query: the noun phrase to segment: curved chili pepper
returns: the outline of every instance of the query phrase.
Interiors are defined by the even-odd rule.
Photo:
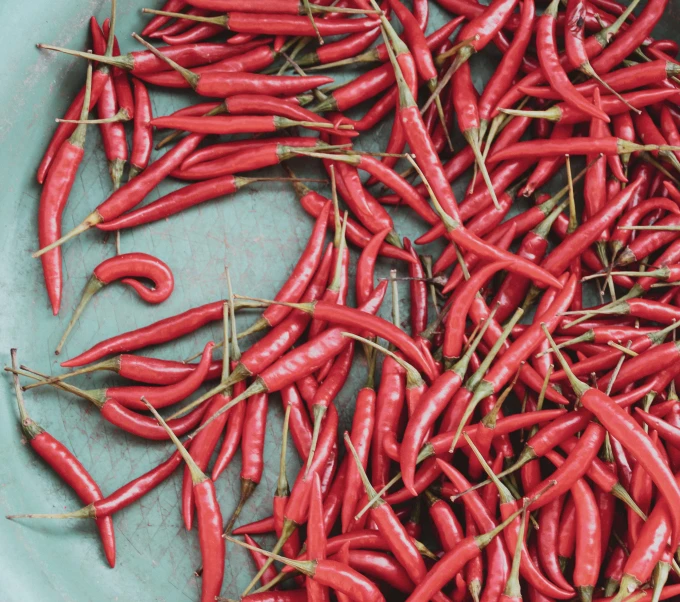
[[[57,474],[65,482],[74,490],[83,503],[90,504],[102,499],[102,493],[98,485],[76,457],[61,443],[31,419],[26,410],[18,374],[14,373],[13,378],[16,398],[19,410],[21,429],[34,450]],[[97,525],[107,561],[112,568],[115,566],[116,545],[112,519],[108,516],[102,516],[96,519]],[[16,349],[11,349],[12,367],[17,370]]]
[[[162,303],[171,295],[174,288],[174,278],[169,266],[157,258],[145,253],[128,253],[115,256],[104,261],[95,268],[85,287],[80,301],[54,353],[59,354],[70,332],[92,297],[100,290],[115,280],[119,280],[133,288],[144,301],[154,304]],[[154,284],[154,288],[149,288],[140,282],[138,278],[151,280]]]
[[[70,137],[64,136],[63,142],[58,145],[51,160],[51,167],[44,180],[44,184],[39,203],[38,216],[38,233],[39,245],[43,247],[59,239],[61,235],[61,217],[74,183],[77,172],[84,155],[84,147],[87,125],[81,124],[74,128]],[[58,314],[61,305],[62,281],[61,249],[57,248],[41,257],[46,288],[54,316]],[[87,78],[81,101],[80,120],[86,119],[91,104],[93,79],[91,63],[88,63]]]
[[[557,545],[560,538],[560,518],[565,500],[565,495],[562,495],[542,507],[539,514],[539,524],[540,528],[537,535],[537,549],[540,559],[540,563],[549,578],[559,587],[566,590],[570,585],[566,580],[562,572],[559,562]]]
[[[461,317],[467,315],[474,298],[485,283],[496,273],[507,268],[509,264],[505,262],[498,262],[489,264],[478,270],[457,293],[453,301],[456,305],[456,311],[448,314],[445,326],[445,336],[443,350],[444,358],[449,360],[459,357],[462,346],[465,325]]]

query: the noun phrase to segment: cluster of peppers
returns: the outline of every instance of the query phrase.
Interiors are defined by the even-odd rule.
[[[533,0],[496,0],[488,6],[469,0],[435,0],[455,17],[427,36],[429,1],[414,0],[411,11],[398,0],[319,0],[167,0],[141,34],[168,44],[159,50],[135,35],[147,49],[120,55],[115,38],[115,0],[110,24],[91,22],[94,54],[40,45],[88,59],[87,82],[55,132],[37,174],[44,187],[40,205],[40,250],[50,302],[57,314],[61,292],[61,244],[92,227],[113,232],[157,221],[265,178],[238,176],[300,156],[320,159],[331,180],[331,200],[309,188],[286,167],[302,208],[316,219],[306,247],[273,301],[234,295],[202,306],[101,342],[61,365],[75,370],[53,377],[19,365],[12,350],[12,368],[22,428],[33,449],[72,487],[86,507],[65,515],[17,515],[13,517],[95,518],[109,564],[116,563],[112,515],[146,495],[185,463],[180,507],[187,530],[197,521],[203,565],[199,570],[202,602],[221,599],[227,541],[249,548],[258,571],[240,599],[255,602],[378,600],[441,601],[662,600],[680,597],[680,403],[680,347],[674,335],[680,314],[680,103],[678,44],[650,37],[669,0],[648,0],[639,13],[613,0],[551,1],[537,17]],[[138,438],[173,442],[178,449],[166,461],[106,497],[74,454],[29,418],[22,391],[48,384],[93,402],[107,421]],[[115,191],[75,229],[62,237],[60,219],[81,161],[88,112],[96,106]],[[131,252],[105,261],[95,270],[62,343],[89,298],[104,285],[121,278],[149,302],[162,302],[173,290],[172,272],[161,260]],[[233,528],[261,478],[269,399],[277,392],[285,411],[279,478],[268,517]],[[207,343],[197,363],[161,360],[134,354],[145,347],[167,343],[222,320],[224,343]],[[337,406],[360,342],[366,359],[368,378],[356,397],[351,428],[339,442]],[[155,119],[145,84],[190,89],[210,100]],[[241,448],[241,495],[235,513],[224,522],[213,484]],[[375,285],[378,258],[400,260],[409,274],[410,334],[401,327],[396,273]],[[503,56],[480,95],[473,85],[470,57],[493,44]],[[406,204],[429,229],[413,243],[400,237],[386,207]],[[106,369],[138,384],[83,391],[67,382],[71,377]],[[385,153],[355,151],[354,139],[395,113]],[[372,63],[373,69],[340,86],[306,71]],[[290,487],[285,466],[288,431],[304,466]],[[159,182],[169,177],[191,183],[136,209]],[[361,250],[355,269],[356,309],[347,305],[350,261],[347,241]],[[122,123],[135,117],[129,183],[119,187],[128,152]],[[173,130],[157,146],[176,145],[150,164],[153,128]],[[599,307],[583,308],[583,282],[601,281]],[[249,329],[237,333],[234,313],[255,308],[265,309]],[[218,383],[164,419],[156,411],[185,401],[210,380]],[[567,186],[552,196],[538,192],[566,167]],[[436,261],[414,249],[443,238],[447,245]],[[474,165],[473,176],[459,205],[451,188]],[[392,323],[376,315],[392,283]],[[252,537],[270,532],[279,538],[272,552],[262,549]],[[256,135],[198,147],[207,135]],[[509,218],[519,196],[536,198],[534,206]],[[453,153],[450,135],[455,123],[468,146]],[[260,332],[265,335],[241,353],[238,339]],[[573,176],[570,157],[584,155],[587,167]],[[579,216],[574,185],[583,179],[583,211]],[[345,113],[377,97],[360,119]],[[392,193],[375,197],[368,188],[378,182]],[[233,33],[224,43],[208,42],[225,29]],[[404,173],[395,168],[400,159],[412,164]],[[145,288],[136,278],[151,279],[156,287]],[[533,319],[519,321],[536,304]],[[37,382],[21,387],[19,375]],[[319,134],[301,137],[296,127]]]

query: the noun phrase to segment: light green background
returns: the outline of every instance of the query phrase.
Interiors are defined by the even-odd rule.
[[[101,21],[108,16],[109,3],[35,0],[29,3],[0,2],[0,174],[2,206],[0,288],[0,362],[9,363],[9,346],[18,346],[20,361],[47,373],[61,372],[53,351],[92,268],[114,253],[113,241],[93,230],[64,246],[65,283],[61,315],[55,319],[48,306],[39,261],[29,257],[37,245],[36,218],[40,190],[34,172],[54,127],[53,118],[61,116],[85,78],[83,61],[36,50],[36,41],[83,49],[87,43],[88,20],[93,13]],[[64,350],[63,357],[71,357],[103,339],[225,296],[224,268],[229,265],[237,293],[272,297],[298,258],[313,225],[286,184],[257,184],[222,202],[211,202],[168,220],[122,233],[122,251],[146,251],[168,262],[175,276],[176,290],[162,306],[147,306],[127,288],[115,285],[100,293],[90,304]],[[47,522],[10,522],[0,518],[0,599],[9,602],[26,601],[197,600],[200,586],[191,574],[200,561],[195,530],[187,534],[181,521],[179,503],[181,480],[178,472],[158,489],[114,518],[117,537],[117,567],[112,571],[104,562],[95,526],[89,521]],[[88,403],[57,391],[40,389],[27,394],[28,409],[35,419],[76,454],[107,494],[162,461],[170,451],[169,444],[140,441],[109,426]],[[0,514],[31,511],[56,512],[76,509],[80,502],[22,442],[9,377],[0,382]],[[74,226],[110,193],[110,183],[98,130],[91,126],[84,159],[64,215],[64,231]],[[266,450],[266,468],[261,485],[243,513],[246,520],[268,516],[278,470],[281,415],[279,399],[274,394],[270,408]],[[223,594],[236,597],[249,580],[253,565],[246,553],[229,546]],[[118,33],[124,51],[137,48],[127,35],[144,27],[140,0],[119,0]],[[219,337],[218,325],[163,347],[143,351],[160,357],[180,359],[200,349],[209,337]],[[362,358],[354,364],[350,381],[338,399],[343,429],[350,425],[354,394],[366,375]],[[224,515],[229,516],[238,492],[239,455],[216,484]],[[164,115],[199,99],[190,92],[151,90],[155,115]],[[399,234],[414,237],[424,229],[402,209],[390,208]],[[382,151],[390,126],[386,121],[361,141],[363,147]],[[117,381],[111,376],[78,379],[78,386],[92,388]],[[300,462],[290,444],[288,476],[292,483]],[[402,320],[408,320],[408,286],[402,282]],[[178,185],[167,181],[149,196],[152,201]],[[485,65],[475,56],[475,77],[484,77]],[[301,173],[320,174],[298,160],[295,165]],[[441,14],[434,8],[429,31],[441,22]],[[381,261],[378,272],[384,277],[393,264]],[[254,318],[239,318],[242,329]],[[281,170],[271,170],[264,175],[282,175]]]

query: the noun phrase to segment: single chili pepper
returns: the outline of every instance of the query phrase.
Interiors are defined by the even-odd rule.
[[[433,494],[430,490],[426,490],[424,495],[428,508],[429,515],[435,527],[442,549],[446,552],[453,550],[464,538],[464,534],[460,524],[449,504],[440,498]]]
[[[314,138],[307,138],[305,142],[301,142],[298,147],[291,147],[275,141],[262,143],[259,149],[254,147],[237,153],[233,153],[225,157],[196,165],[190,168],[174,171],[171,175],[176,178],[186,180],[204,180],[226,175],[237,174],[241,172],[255,170],[270,166],[279,164],[286,160],[294,157],[299,149],[319,146],[319,142]],[[326,145],[321,145],[322,149]]]
[[[94,362],[106,356],[123,352],[135,351],[151,345],[158,345],[192,332],[211,322],[221,320],[222,314],[223,301],[218,301],[187,310],[180,314],[155,322],[148,326],[121,334],[101,342],[76,357],[61,363],[65,367],[77,367]],[[236,302],[237,307],[240,302]]]
[[[130,160],[130,168],[129,179],[132,179],[148,166],[153,146],[153,133],[151,125],[151,121],[153,118],[152,107],[147,89],[141,81],[133,78],[134,100],[136,111],[134,123],[132,149]]]
[[[254,539],[248,534],[244,534],[244,539],[251,547],[251,556],[258,570],[264,563],[265,559],[262,554],[254,551],[256,549],[260,547]],[[278,574],[274,566],[270,566],[268,569],[263,575],[261,579],[261,584],[265,585],[270,581],[275,578]]]
[[[83,503],[90,504],[102,499],[102,493],[98,485],[76,457],[61,443],[30,418],[26,409],[18,374],[14,372],[13,376],[14,388],[18,406],[21,427],[24,434],[34,450],[52,469],[67,484],[73,489]],[[112,519],[108,516],[102,516],[96,520],[106,559],[111,567],[115,567],[115,536]],[[16,349],[11,349],[12,369],[17,370]]]
[[[346,565],[333,560],[325,559],[317,559],[302,561],[289,559],[273,553],[262,551],[270,561],[280,561],[320,584],[346,594],[359,602],[384,602],[385,598],[375,584],[353,569]],[[244,544],[228,536],[226,539],[248,549],[248,544]]]
[[[587,410],[592,411],[605,428],[612,433],[646,469],[671,509],[672,522],[674,531],[672,543],[680,536],[677,526],[680,520],[678,514],[673,508],[674,501],[680,497],[680,489],[675,481],[669,468],[659,457],[647,434],[642,429],[629,415],[606,395],[598,390],[590,388],[575,377],[559,351],[557,351],[558,358],[582,404]],[[545,331],[551,342],[550,334]]]
[[[364,303],[374,289],[374,269],[378,254],[389,231],[386,229],[379,233],[374,235],[364,249],[363,249],[356,266],[356,295],[358,304]]]
[[[230,31],[241,33],[266,35],[315,36],[317,31],[321,36],[332,36],[365,31],[374,29],[376,24],[374,19],[367,18],[357,19],[325,19],[316,21],[316,29],[306,16],[271,14],[239,12],[230,12],[224,15],[211,17],[202,17],[166,11],[159,11],[146,8],[141,12],[174,18],[183,18],[198,22],[218,25]]]
[[[147,403],[147,408],[152,414],[176,446],[190,470],[193,484],[199,528],[199,541],[204,565],[203,569],[201,587],[201,602],[211,602],[220,592],[224,576],[225,544],[222,535],[222,517],[213,482],[206,476],[196,464],[189,453],[181,443],[173,431],[151,405]]]
[[[570,585],[565,578],[561,569],[558,556],[558,542],[561,538],[560,525],[560,518],[566,497],[566,493],[540,508],[539,523],[540,527],[537,533],[537,550],[539,554],[541,565],[550,579],[559,587],[563,589],[568,589]]]
[[[262,147],[265,142],[259,139],[242,140],[216,144],[201,148],[190,155],[184,162],[181,167],[182,171],[200,164],[210,162],[227,156],[232,155],[246,151],[258,146]],[[277,140],[277,143],[291,147],[299,147],[304,145],[309,142],[309,138],[297,137],[285,137]],[[219,109],[224,105],[221,103],[217,104],[207,103],[205,108],[201,108],[196,111],[195,115],[201,115],[205,114],[208,107],[215,109]],[[180,114],[179,110],[176,115]]]
[[[39,245],[43,247],[57,240],[61,235],[61,217],[74,183],[77,172],[84,155],[84,147],[86,132],[86,124],[76,126],[69,138],[64,138],[55,151],[51,164],[51,168],[45,179],[39,202],[38,217],[38,233]],[[45,283],[53,314],[57,315],[60,310],[63,278],[62,273],[61,251],[58,247],[41,258]],[[80,120],[86,119],[91,102],[93,77],[92,72],[92,63],[88,63],[86,84],[81,102]]]
[[[374,433],[376,402],[376,395],[374,384],[375,354],[371,354],[369,361],[369,370],[366,384],[358,393],[353,417],[351,438],[361,462],[361,466],[365,469],[368,461],[371,442]],[[348,462],[344,488],[341,515],[343,533],[347,531],[354,517],[361,486],[361,478],[354,462]]]
[[[315,525],[320,525],[323,521],[323,505],[321,487],[319,476],[316,472],[312,477],[312,486],[310,494],[309,523]],[[326,559],[326,535],[323,529],[317,528],[309,530],[307,541],[307,550],[311,558]],[[308,592],[308,596],[315,600],[321,601],[330,599],[328,588],[323,585],[308,578],[306,584]]]
[[[169,266],[159,259],[145,253],[127,253],[110,258],[99,264],[94,270],[84,289],[81,299],[55,351],[58,356],[64,344],[73,327],[92,297],[100,290],[112,282],[118,280],[134,289],[142,299],[148,303],[157,304],[166,300],[172,293],[174,286],[174,278]],[[154,283],[154,287],[150,288],[141,283],[138,278],[150,280]]]
[[[600,548],[601,528],[597,506],[593,492],[584,479],[577,479],[571,489],[575,508],[576,539],[575,558],[573,582],[581,600],[590,600],[600,572],[601,558],[602,553]],[[546,457],[558,467],[564,462],[563,458],[554,452],[547,452]]]
[[[409,287],[411,307],[410,315],[411,333],[414,338],[418,336],[427,328],[428,320],[428,292],[425,280],[426,274],[422,264],[411,243],[407,238],[404,238],[404,248],[413,255],[414,262],[408,265],[408,272],[411,279],[409,283]]]
[[[678,66],[663,60],[657,60],[647,63],[637,64],[622,68],[606,75],[602,79],[608,87],[603,86],[594,80],[575,85],[577,90],[585,96],[590,96],[596,88],[603,93],[611,89],[619,93],[627,91],[647,85],[651,86],[678,74]],[[559,100],[561,96],[548,87],[528,86],[522,86],[523,91],[533,97],[546,99]]]
[[[336,42],[327,43],[310,53],[299,57],[296,61],[300,66],[305,67],[317,65],[327,65],[332,64],[355,57],[368,48],[380,35],[380,30],[377,26],[375,29],[364,32],[360,32],[346,36],[346,37]]]

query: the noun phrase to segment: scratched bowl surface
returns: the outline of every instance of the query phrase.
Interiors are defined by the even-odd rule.
[[[85,68],[83,61],[36,50],[34,43],[42,42],[75,48],[86,48],[89,16],[95,15],[101,23],[109,14],[109,1],[76,2],[36,0],[30,3],[0,2],[0,173],[2,208],[0,286],[0,355],[3,365],[9,363],[9,347],[18,347],[20,362],[53,375],[61,372],[54,349],[93,267],[114,253],[113,240],[93,230],[64,246],[65,282],[61,315],[54,317],[49,309],[39,261],[29,256],[37,246],[36,218],[40,188],[35,180],[35,170],[54,128],[53,118],[62,115],[84,80]],[[160,306],[148,306],[127,288],[114,285],[97,295],[86,310],[64,350],[62,358],[72,357],[101,340],[226,296],[225,267],[229,266],[236,293],[271,298],[293,268],[311,230],[313,220],[300,208],[288,183],[260,183],[228,198],[207,203],[170,219],[122,233],[122,252],[146,251],[169,263],[177,282],[173,296]],[[201,585],[192,574],[200,561],[196,532],[186,532],[180,514],[181,472],[177,473],[139,502],[114,516],[117,539],[117,567],[112,571],[104,561],[97,533],[91,521],[0,521],[0,599],[7,601],[198,600]],[[168,443],[142,441],[109,426],[92,405],[61,392],[39,388],[26,394],[29,411],[38,422],[73,451],[107,494],[161,462],[172,449]],[[10,379],[5,377],[0,387],[0,513],[72,511],[81,505],[75,496],[36,456],[21,437]],[[98,130],[90,126],[83,161],[64,216],[63,231],[69,230],[111,193],[111,187]],[[244,512],[242,522],[268,516],[277,475],[282,413],[278,395],[272,395],[268,419],[264,477]],[[252,576],[253,566],[246,552],[229,545],[223,595],[237,597]],[[201,349],[206,341],[220,337],[219,324],[157,349],[147,349],[142,353],[170,359],[182,359]],[[139,48],[127,35],[143,28],[142,0],[119,0],[117,32],[124,52]],[[359,358],[337,402],[343,430],[350,425],[355,394],[365,380],[365,363]],[[166,115],[198,99],[192,92],[151,90],[154,115]],[[240,456],[216,484],[224,516],[230,515],[238,495]],[[425,229],[402,208],[390,208],[400,235],[415,237]],[[392,124],[385,122],[360,140],[363,149],[383,150]],[[496,58],[474,57],[474,72],[479,90]],[[117,382],[112,376],[81,377],[76,384],[86,389]],[[675,0],[661,28],[677,34],[678,4]],[[408,285],[400,283],[402,321],[408,329]],[[308,176],[322,176],[317,166],[297,159],[295,169]],[[289,446],[288,473],[291,482],[300,466],[293,446]],[[167,180],[146,199],[152,201],[179,185]],[[444,15],[433,5],[429,31],[442,24]],[[379,276],[385,277],[391,267],[404,268],[384,261],[379,263]],[[239,316],[241,330],[256,316]],[[260,175],[282,176],[282,169]],[[436,253],[441,249],[435,245],[424,251]],[[264,537],[261,542],[270,547],[273,542]]]

